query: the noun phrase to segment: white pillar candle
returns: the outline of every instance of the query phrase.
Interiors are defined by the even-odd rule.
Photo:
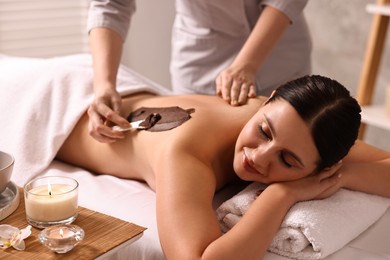
[[[78,183],[73,178],[50,176],[35,179],[26,184],[24,188],[26,214],[28,222],[34,226],[40,228],[61,223],[71,223],[77,217],[78,201]]]
[[[66,219],[76,214],[78,206],[77,199],[77,192],[72,192],[73,188],[72,186],[65,184],[51,184],[50,186],[46,185],[33,188],[30,190],[25,202],[26,206],[26,212],[27,216],[33,220],[38,221],[57,221]],[[50,191],[50,187],[51,185],[51,193]]]

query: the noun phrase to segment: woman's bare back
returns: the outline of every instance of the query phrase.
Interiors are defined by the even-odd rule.
[[[88,132],[88,118],[87,113],[82,117],[58,153],[57,158],[66,162],[82,167],[99,174],[107,174],[125,178],[136,179],[145,181],[155,190],[155,175],[158,168],[164,163],[180,163],[175,155],[175,150],[180,151],[196,158],[210,167],[215,174],[216,182],[216,188],[220,188],[233,177],[232,163],[235,141],[241,129],[247,121],[258,109],[264,99],[251,99],[247,106],[232,107],[219,98],[214,96],[193,95],[177,96],[157,96],[146,93],[141,93],[124,98],[122,104],[123,115],[127,116],[130,112],[142,107],[163,107],[178,106],[184,109],[194,108],[195,112],[191,113],[191,119],[171,130],[159,132],[151,132],[143,130],[133,130],[126,132],[126,138],[110,144],[101,143],[92,138]]]

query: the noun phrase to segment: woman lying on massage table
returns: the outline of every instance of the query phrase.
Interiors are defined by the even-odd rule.
[[[178,106],[184,109],[194,109],[189,120],[170,130],[157,132],[133,130],[126,132],[113,132],[108,126],[104,130],[108,136],[122,139],[111,143],[100,143],[90,136],[87,113],[82,117],[59,152],[57,158],[100,174],[109,174],[123,178],[137,179],[146,182],[156,191],[157,205],[157,218],[160,240],[167,259],[260,259],[267,249],[289,208],[298,201],[329,197],[341,187],[390,197],[390,154],[356,140],[360,123],[360,107],[346,89],[336,81],[320,76],[307,76],[288,83],[278,88],[268,100],[263,97],[249,100],[249,104],[239,107],[231,107],[218,97],[193,95],[181,96],[156,96],[146,93],[140,93],[122,98],[124,115],[141,107],[167,107]],[[239,179],[270,184],[259,196],[239,223],[222,236],[212,203],[214,193],[228,183],[239,181]]]

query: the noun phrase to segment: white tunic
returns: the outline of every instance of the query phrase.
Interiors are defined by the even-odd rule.
[[[277,44],[262,65],[257,74],[256,83],[258,94],[267,95],[277,86],[287,81],[310,73],[311,65],[311,43],[309,31],[303,13],[307,0],[176,0],[176,14],[172,34],[172,49],[170,69],[173,89],[177,94],[194,93],[215,94],[215,80],[219,73],[231,64],[248,37],[265,5],[271,6],[285,13],[292,22]],[[135,10],[135,0],[96,0],[91,2],[88,26],[89,30],[95,27],[107,27],[116,31],[125,39],[128,31],[131,17]]]

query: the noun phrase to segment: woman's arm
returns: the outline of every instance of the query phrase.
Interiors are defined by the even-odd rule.
[[[390,197],[390,153],[372,146],[361,141],[357,141],[349,153],[343,161],[343,166],[340,171],[342,175],[341,185],[346,188],[387,197]]]
[[[180,144],[171,146],[164,153],[156,167],[157,220],[160,240],[167,259],[260,259],[266,251],[287,212],[292,205],[300,200],[312,199],[336,184],[339,178],[332,176],[335,171],[330,171],[294,182],[275,184],[270,185],[256,200],[240,222],[226,234],[222,235],[212,204],[217,181],[211,165],[206,163],[203,156],[194,156],[193,150],[181,148]],[[298,188],[301,187],[305,187],[305,192]]]

